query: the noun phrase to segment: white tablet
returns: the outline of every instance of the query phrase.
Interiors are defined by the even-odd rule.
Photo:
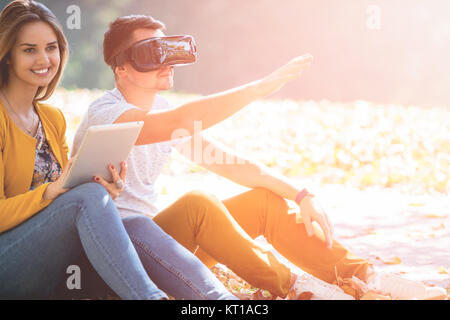
[[[108,168],[108,164],[113,164],[119,174],[121,167],[120,163],[126,160],[139,135],[144,123],[142,120],[137,122],[132,122],[115,124],[99,125],[89,127],[84,137],[70,169],[63,184],[63,188],[71,188],[80,184],[88,182],[93,182],[93,177],[96,175],[103,177],[106,181],[112,181],[112,176]]]

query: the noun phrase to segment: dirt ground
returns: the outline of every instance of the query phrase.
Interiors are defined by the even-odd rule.
[[[334,225],[335,238],[356,254],[371,261],[376,270],[392,272],[409,279],[421,281],[427,284],[450,288],[450,200],[443,195],[409,195],[393,189],[375,189],[361,190],[340,185],[322,185],[315,187],[315,192]],[[197,173],[173,176],[163,175],[158,179],[157,186],[160,192],[158,203],[159,208],[163,208],[185,192],[196,189],[213,193],[221,200],[248,189],[210,173]],[[275,254],[289,266],[299,272],[303,272],[287,261],[274,251]],[[258,243],[271,247],[263,238],[257,238]]]

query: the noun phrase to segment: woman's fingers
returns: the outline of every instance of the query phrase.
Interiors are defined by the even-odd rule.
[[[97,183],[101,184],[111,196],[112,199],[115,199],[118,195],[118,193],[114,183],[110,183],[99,176],[95,176],[94,179]],[[114,188],[113,186],[114,184]]]
[[[113,180],[112,182],[114,183],[115,182],[119,179],[121,178],[118,173],[116,169],[113,164],[109,164],[108,169],[110,170]]]
[[[75,157],[71,157],[68,161],[67,166],[69,170],[72,165],[74,161]]]
[[[120,193],[123,190],[124,186],[121,187],[123,188],[118,188],[116,184],[117,181],[121,179],[125,184],[126,170],[127,172],[127,166],[125,161],[121,161],[121,171],[119,176],[119,174],[114,166],[115,165],[110,164],[109,163],[108,168],[112,176],[113,181],[111,182],[106,181],[106,180],[99,176],[94,176],[94,180],[98,183],[100,183],[108,192],[111,196],[112,199],[115,199]]]
[[[122,161],[121,164],[121,168],[120,177],[123,181],[125,183],[127,171],[127,165],[126,161]]]
[[[59,186],[60,190],[62,190],[62,194],[63,193],[69,190],[68,188],[63,188],[63,187],[62,183],[65,181],[65,177],[66,177],[71,167],[74,160],[74,157],[73,157],[68,160],[68,161],[60,176],[56,179],[57,184],[55,185]]]
[[[63,172],[62,172],[60,177],[64,177],[68,172],[72,165],[74,160],[74,157],[73,157],[69,159],[67,163],[65,168],[63,170]]]

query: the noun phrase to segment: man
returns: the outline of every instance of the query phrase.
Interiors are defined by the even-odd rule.
[[[168,103],[156,94],[173,86],[173,65],[161,65],[155,70],[142,72],[131,54],[124,58],[125,53],[135,50],[142,44],[164,37],[163,24],[147,16],[128,16],[116,19],[105,34],[104,45],[104,59],[114,72],[116,88],[94,102],[82,122],[75,137],[73,155],[77,149],[87,127],[98,124],[144,121],[144,127],[128,159],[127,182],[125,188],[115,201],[126,225],[126,219],[138,215],[155,215],[159,210],[154,206],[156,195],[153,185],[168,158],[171,148],[165,143],[155,143],[173,138],[178,129],[185,129],[189,135],[196,134],[194,138],[173,143],[180,150],[193,150],[194,141],[203,146],[201,151],[233,160],[209,163],[195,157],[195,152],[184,152],[185,156],[213,172],[253,190],[221,202],[212,196],[197,192],[189,193],[158,214],[153,220],[165,231],[185,247],[196,254],[207,266],[212,266],[218,261],[226,265],[236,273],[255,286],[269,290],[274,295],[285,297],[289,294],[295,297],[309,286],[316,296],[326,299],[344,299],[349,297],[337,287],[311,278],[300,278],[284,266],[269,252],[259,247],[252,239],[262,234],[283,255],[302,269],[331,284],[339,279],[350,279],[355,276],[366,282],[370,274],[368,261],[354,256],[332,238],[333,229],[328,218],[315,197],[303,188],[299,189],[283,177],[273,173],[263,166],[238,156],[214,141],[195,132],[195,120],[199,120],[205,129],[234,113],[255,99],[262,98],[282,87],[287,82],[298,78],[302,70],[310,64],[312,57],[308,55],[299,57],[260,80],[223,92],[205,97],[167,111]],[[301,209],[294,214],[290,212],[284,198],[296,201]],[[411,298],[396,290],[390,294],[402,298]],[[315,220],[322,230],[312,228]],[[132,239],[134,230],[129,230]]]

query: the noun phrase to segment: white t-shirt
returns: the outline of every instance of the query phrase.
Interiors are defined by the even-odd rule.
[[[157,194],[154,187],[154,183],[164,167],[171,153],[173,144],[180,143],[183,139],[176,140],[178,141],[156,143],[147,145],[133,146],[131,151],[127,160],[127,175],[125,188],[114,201],[122,218],[123,217],[135,214],[146,214],[154,217],[158,211],[155,205],[157,198]],[[133,108],[139,108],[127,102],[117,88],[105,92],[105,94],[93,102],[89,107],[81,122],[74,138],[72,154],[75,154],[79,147],[86,131],[91,125],[111,124],[123,113]],[[155,98],[152,110],[172,108],[166,99],[157,95]]]

